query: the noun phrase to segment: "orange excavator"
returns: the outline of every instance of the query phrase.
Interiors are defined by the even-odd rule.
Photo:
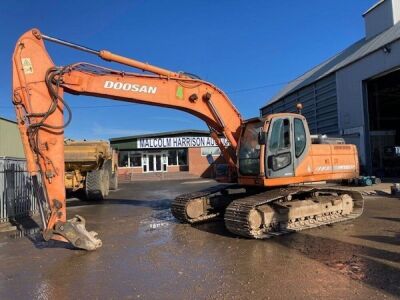
[[[198,117],[205,122],[229,166],[231,178],[236,184],[222,185],[205,191],[182,195],[173,200],[171,210],[174,216],[181,221],[193,224],[222,216],[229,231],[242,236],[253,238],[264,238],[355,218],[362,213],[363,199],[360,193],[344,189],[320,188],[305,184],[318,181],[353,179],[359,174],[358,154],[355,146],[346,144],[340,139],[311,136],[304,115],[288,113],[273,114],[266,117],[244,120],[224,92],[214,85],[187,73],[171,71],[103,50],[99,51],[45,35],[35,28],[20,36],[13,55],[13,102],[26,157],[28,170],[32,176],[34,188],[38,198],[44,240],[54,239],[68,242],[78,248],[92,250],[101,247],[102,243],[95,232],[87,232],[84,219],[80,216],[67,220],[65,188],[64,183],[64,129],[70,121],[71,111],[63,97],[63,93],[101,97],[122,101],[152,105],[182,110]],[[104,60],[118,63],[141,70],[146,73],[133,73],[115,70],[83,62],[62,66],[56,66],[46,50],[44,41],[54,42],[99,56]],[[224,136],[229,142],[229,147],[220,140]]]

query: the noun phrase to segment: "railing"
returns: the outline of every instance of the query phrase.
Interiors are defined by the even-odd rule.
[[[0,223],[4,223],[17,217],[32,215],[38,211],[37,201],[33,191],[32,179],[27,173],[25,160],[21,159],[0,157]]]

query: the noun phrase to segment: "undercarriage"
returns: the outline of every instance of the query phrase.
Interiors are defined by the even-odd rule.
[[[362,214],[364,201],[361,193],[343,189],[320,188],[299,186],[272,189],[268,191],[237,186],[220,186],[215,188],[200,192],[178,196],[172,204],[171,210],[173,215],[182,222],[193,224],[212,220],[223,216],[226,228],[232,233],[249,238],[261,239],[348,220],[356,218]]]

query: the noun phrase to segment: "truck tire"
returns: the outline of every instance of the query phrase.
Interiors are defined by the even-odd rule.
[[[106,171],[108,170],[102,170],[103,172],[103,181],[105,196],[108,196],[110,188],[110,179],[109,172]]]
[[[103,200],[108,193],[108,191],[106,191],[107,186],[104,182],[105,173],[104,170],[94,170],[87,173],[85,185],[85,190],[86,198],[89,200]],[[108,175],[107,178],[108,180]]]
[[[117,190],[118,188],[118,175],[116,171],[115,170],[114,174],[111,175],[110,180],[110,190]]]
[[[112,162],[112,160],[108,160],[104,163],[103,168],[103,169],[107,171],[109,175],[109,188],[110,190],[114,190],[118,189],[118,179],[117,168],[115,165],[113,169]],[[113,171],[114,168],[114,173]]]

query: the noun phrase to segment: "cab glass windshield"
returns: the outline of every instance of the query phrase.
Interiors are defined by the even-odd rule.
[[[252,123],[246,124],[240,143],[239,156],[239,170],[240,174],[245,175],[258,175],[260,171],[259,167],[260,161],[260,146],[258,143],[258,134],[263,126],[263,122],[258,122],[256,123]]]

